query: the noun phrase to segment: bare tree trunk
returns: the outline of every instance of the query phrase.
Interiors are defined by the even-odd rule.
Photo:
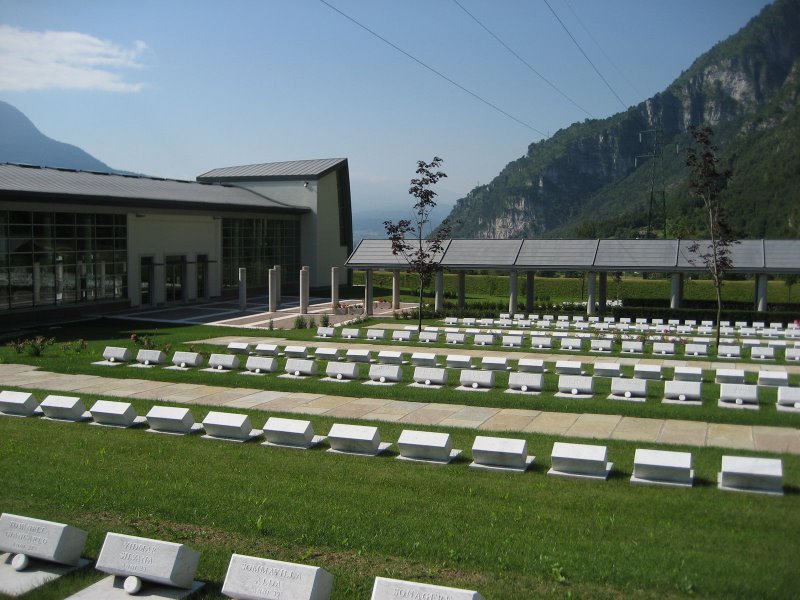
[[[718,282],[715,278],[715,283],[717,303],[716,324],[716,343],[717,353],[719,350],[720,341],[721,323],[721,312],[722,308],[721,291],[721,282]]]
[[[423,291],[424,285],[422,276],[420,277],[419,286],[419,293],[418,316],[418,337],[421,332],[422,320],[423,298]]]

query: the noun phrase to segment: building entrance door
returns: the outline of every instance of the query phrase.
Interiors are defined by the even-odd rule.
[[[197,281],[197,299],[204,300],[208,298],[208,255],[198,255],[196,263]]]
[[[185,278],[185,256],[167,256],[165,265],[166,269],[165,275],[166,293],[166,303],[184,302],[184,298],[185,288],[184,284]]]
[[[152,257],[141,257],[140,262],[140,306],[150,306],[154,304],[153,293],[154,265]]]

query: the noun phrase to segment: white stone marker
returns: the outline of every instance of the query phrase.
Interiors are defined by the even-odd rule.
[[[33,395],[27,392],[7,391],[0,391],[0,414],[7,416],[26,417],[33,416],[37,413],[38,405]]]
[[[603,446],[555,442],[551,454],[551,468],[547,475],[554,475],[581,478],[599,479],[606,480],[613,467],[613,463],[607,462],[607,447]]]
[[[424,353],[416,352],[411,354],[411,364],[415,366],[428,366],[435,367],[437,364],[437,359],[436,354],[432,353]]]
[[[346,360],[352,362],[369,363],[371,360],[371,351],[366,349],[348,349],[345,355]]]
[[[184,435],[196,432],[202,430],[202,425],[195,422],[193,415],[188,408],[160,406],[153,406],[147,414],[146,419],[149,426],[148,432],[161,433],[175,435]]]
[[[368,374],[370,381],[364,384],[380,385],[378,384],[392,385],[401,381],[402,377],[402,368],[398,365],[380,364],[370,365],[369,374]]]
[[[113,401],[98,400],[89,410],[93,420],[92,425],[96,425],[121,428],[130,428],[145,423],[145,418],[137,416],[134,408],[130,403]]]
[[[607,399],[612,400],[621,400],[639,402],[646,402],[648,380],[642,379],[627,379],[614,377],[611,382],[611,393]]]
[[[104,349],[103,356],[104,361],[99,361],[92,363],[96,365],[113,366],[123,363],[130,362],[132,359],[132,355],[129,348],[113,347],[109,346]]]
[[[284,353],[287,358],[298,358],[303,359],[308,358],[309,354],[308,350],[306,346],[291,345],[284,348]]]
[[[578,361],[560,360],[556,362],[555,369],[556,374],[563,375],[581,375],[583,367],[582,363]]]
[[[522,336],[510,335],[502,335],[502,346],[505,347],[517,348],[521,347],[522,343]]]
[[[634,366],[634,377],[641,379],[651,379],[660,380],[662,377],[662,369],[660,365],[638,364]]]
[[[594,379],[588,376],[560,375],[558,382],[558,392],[554,396],[561,397],[565,397],[585,399],[590,398],[594,395]]]
[[[244,414],[211,411],[206,416],[202,423],[206,433],[202,438],[211,439],[216,439],[235,442],[245,442],[259,437],[263,432],[257,429],[254,429],[248,416]]]
[[[293,358],[286,359],[285,368],[285,374],[280,377],[303,377],[316,375],[318,371],[318,364],[313,360]]]
[[[579,338],[562,338],[560,346],[562,350],[569,351],[580,351],[582,348],[582,340]]]
[[[644,449],[636,449],[634,460],[634,470],[631,479],[631,483],[651,484],[686,487],[692,487],[694,474],[692,467],[692,453]]]
[[[679,381],[685,381],[702,382],[702,369],[698,367],[689,367],[679,366],[674,368],[674,380]]]
[[[473,461],[469,467],[491,470],[496,470],[523,473],[534,463],[535,457],[527,455],[527,440],[484,436],[476,436],[472,448]]]
[[[717,369],[715,379],[716,383],[722,383],[745,384],[745,372],[741,369]]]
[[[704,343],[687,343],[684,350],[684,356],[707,356],[708,352],[708,345]]]
[[[447,587],[399,580],[381,577],[376,577],[372,593],[371,600],[485,600],[479,592]]]
[[[494,371],[476,370],[465,369],[460,371],[460,385],[455,389],[462,391],[487,391],[494,387]]]
[[[438,331],[422,331],[419,336],[419,342],[424,343],[438,343],[439,335]]]
[[[412,337],[412,332],[404,330],[396,330],[392,332],[391,339],[392,341],[396,341],[405,342],[411,341]]]
[[[721,344],[718,348],[717,355],[718,358],[741,358],[741,350],[740,346],[736,345],[725,345]]]
[[[403,361],[402,353],[398,351],[393,351],[385,350],[378,353],[377,358],[378,363],[385,364],[401,365]]]
[[[326,376],[322,381],[348,381],[356,379],[359,377],[358,363],[342,362],[328,362],[326,369]]]
[[[333,583],[333,576],[322,568],[237,554],[233,554],[231,558],[222,588],[222,595],[238,600],[329,600]]]
[[[446,370],[442,368],[422,367],[416,367],[413,374],[413,386],[420,387],[439,387],[447,384],[447,374]]]
[[[91,419],[92,415],[85,407],[82,401],[77,397],[54,395],[48,395],[43,401],[40,406],[46,418],[52,420],[71,422],[77,422]]]
[[[129,365],[132,367],[144,368],[163,364],[166,360],[166,356],[163,351],[157,350],[140,349],[137,354],[136,359],[136,364]]]
[[[174,353],[172,360],[173,367],[168,367],[168,369],[179,369],[184,370],[193,367],[198,367],[202,366],[203,360],[202,355],[198,354],[200,353],[179,351]]]
[[[335,336],[335,327],[317,327],[316,337],[325,338],[330,338]]]
[[[209,367],[202,371],[211,372],[228,372],[232,370],[240,368],[240,361],[238,356],[225,354],[211,354],[209,361]]]
[[[759,492],[779,495],[783,495],[783,472],[781,459],[732,456],[722,455],[721,470],[718,474],[718,488],[733,491],[746,491]]]
[[[249,354],[250,350],[250,344],[245,342],[230,342],[227,346],[227,351],[233,354]]]
[[[664,385],[664,398],[661,403],[674,404],[702,405],[701,398],[702,383],[699,381],[666,381]]]
[[[783,386],[778,388],[777,395],[777,402],[776,407],[778,411],[789,412],[800,412],[800,388]]]
[[[380,340],[386,338],[386,331],[382,329],[373,329],[369,328],[371,329],[367,329],[367,340]]]
[[[464,333],[446,333],[446,343],[451,344],[464,344],[466,338]]]
[[[759,371],[757,385],[761,386],[780,387],[789,385],[788,374],[785,370],[780,371]]]
[[[531,347],[535,349],[550,349],[552,346],[552,338],[548,336],[531,336]]]
[[[327,452],[374,456],[378,455],[390,447],[391,443],[381,443],[377,427],[342,424],[337,423],[332,426],[328,434],[328,441],[331,447]]]
[[[462,369],[468,369],[472,368],[472,360],[471,356],[467,355],[447,355],[445,361],[447,368]]]
[[[334,348],[321,347],[316,349],[314,353],[314,357],[316,360],[335,361],[339,360],[339,348]]]
[[[486,345],[493,345],[495,342],[495,335],[492,333],[484,333],[480,334],[475,334],[473,341],[475,345],[483,346]]]
[[[0,593],[15,596],[21,595],[79,567],[86,565],[90,561],[80,558],[87,538],[87,532],[65,524],[37,519],[4,512],[0,517]]]
[[[266,440],[261,445],[286,447],[298,449],[307,449],[316,446],[326,438],[323,436],[314,435],[313,425],[310,421],[304,420],[270,417],[266,422],[263,429]]]
[[[621,377],[621,365],[618,363],[595,363],[593,372],[595,377],[605,377],[610,378],[617,377]]]
[[[245,367],[248,373],[242,373],[246,375],[260,375],[264,373],[269,373],[277,371],[277,361],[275,357],[259,356],[249,356],[246,362]]]
[[[355,339],[360,337],[360,330],[357,328],[343,328],[341,332],[341,336],[346,339]]]
[[[787,361],[796,361],[794,362],[800,361],[800,348],[787,348],[785,352],[785,357]]]
[[[773,347],[769,346],[756,346],[751,348],[751,358],[754,360],[774,360],[775,356],[775,352]]]
[[[504,371],[508,369],[508,363],[507,358],[503,357],[490,356],[482,357],[481,365],[483,369],[488,370],[499,370]]]
[[[274,344],[264,343],[260,343],[256,345],[254,350],[255,354],[262,356],[278,356],[279,350],[278,345]]]
[[[643,343],[640,341],[632,341],[628,340],[622,342],[622,353],[643,353]]]
[[[518,369],[520,372],[531,373],[543,373],[545,369],[544,368],[544,361],[540,359],[523,358],[518,361]]]
[[[606,339],[592,339],[590,342],[590,351],[593,352],[606,353],[612,351],[612,340]]]
[[[757,385],[737,384],[724,383],[720,385],[720,393],[718,406],[728,408],[738,408],[756,410],[759,408],[758,399],[758,389]]]
[[[531,395],[540,393],[543,388],[543,375],[540,373],[518,372],[513,372],[509,374],[508,388],[507,393],[526,393]]]
[[[653,355],[675,355],[675,347],[674,343],[670,342],[653,342]]]
[[[194,580],[200,557],[199,552],[182,544],[109,532],[107,534],[95,567],[99,571],[113,575],[72,596],[73,600],[95,598],[127,598],[141,590],[143,582],[156,585],[148,585],[146,597],[153,598],[183,598],[201,588],[204,584]],[[184,589],[184,593],[176,593],[172,588]]]
[[[430,432],[411,430],[403,430],[397,442],[399,450],[398,459],[416,461],[435,464],[448,464],[463,452],[453,449],[450,434],[444,433]]]

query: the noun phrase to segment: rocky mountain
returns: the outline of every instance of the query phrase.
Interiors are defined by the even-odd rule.
[[[743,237],[797,237],[800,233],[800,135],[800,0],[776,0],[735,34],[700,57],[664,91],[629,109],[605,119],[587,120],[557,132],[553,137],[530,145],[526,155],[508,164],[491,183],[475,188],[459,200],[448,218],[455,225],[453,237],[502,238],[541,237],[640,237],[652,228],[652,235],[673,237],[701,235],[703,224],[698,202],[689,195],[684,161],[690,125],[710,125],[723,162],[729,164],[735,176],[726,193],[729,220],[734,232]],[[656,155],[656,159],[635,157],[647,154]]]
[[[8,103],[0,101],[0,163],[8,162],[114,173],[120,173],[76,146],[54,140],[41,133],[31,121],[20,111]]]

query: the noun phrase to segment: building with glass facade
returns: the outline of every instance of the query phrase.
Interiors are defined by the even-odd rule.
[[[232,167],[211,171],[194,182],[7,164],[0,164],[0,319],[9,319],[90,305],[98,311],[107,306],[141,307],[186,303],[217,297],[238,286],[238,268],[247,267],[249,288],[266,288],[268,268],[281,264],[283,294],[297,293],[299,268],[308,264],[312,273],[311,287],[330,287],[330,267],[343,265],[352,249],[352,232],[348,164],[345,158]]]

